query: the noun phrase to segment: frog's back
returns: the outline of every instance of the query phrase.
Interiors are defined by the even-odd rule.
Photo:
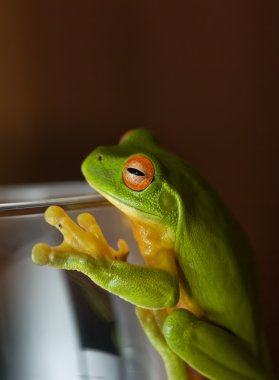
[[[186,285],[190,294],[197,306],[205,311],[205,317],[215,324],[220,325],[229,330],[234,334],[243,338],[257,355],[261,355],[261,344],[259,336],[260,327],[259,318],[258,295],[254,257],[252,250],[241,228],[225,206],[219,197],[202,178],[186,165],[181,168],[180,179],[180,196],[179,221],[176,233],[176,247],[179,261],[185,275]]]

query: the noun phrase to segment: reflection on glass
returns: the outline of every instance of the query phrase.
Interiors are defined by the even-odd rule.
[[[76,379],[129,380],[147,379],[158,380],[166,379],[161,361],[143,334],[134,313],[134,307],[102,290],[78,272],[65,272],[49,268],[35,266],[31,260],[31,248],[37,242],[43,241],[52,245],[58,244],[61,238],[56,230],[45,223],[42,213],[49,204],[59,204],[69,210],[70,216],[75,218],[78,213],[86,211],[93,212],[101,226],[109,243],[115,247],[119,238],[125,239],[132,250],[128,261],[141,262],[137,246],[128,228],[121,220],[120,213],[84,183],[64,183],[30,186],[5,186],[0,189],[0,348],[0,378],[4,380],[72,380]]]

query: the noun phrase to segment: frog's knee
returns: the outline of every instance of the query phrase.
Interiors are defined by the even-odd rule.
[[[193,331],[196,324],[199,320],[190,312],[184,309],[179,309],[172,312],[166,319],[163,328],[163,333],[167,342],[172,346],[176,342],[181,342],[185,345],[186,342],[190,342],[192,338],[191,337]]]

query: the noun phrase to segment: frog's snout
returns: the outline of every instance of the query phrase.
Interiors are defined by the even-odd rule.
[[[101,162],[104,160],[104,156],[100,148],[97,148],[86,157],[82,164],[81,169],[84,176],[87,177],[88,173],[92,173],[95,171],[96,167],[96,163]]]

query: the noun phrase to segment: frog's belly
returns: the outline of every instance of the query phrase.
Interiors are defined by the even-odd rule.
[[[202,375],[198,373],[193,369],[189,366],[187,368],[189,379],[190,380],[206,380],[209,378],[207,378]]]
[[[172,311],[183,308],[188,310],[198,318],[204,318],[203,314],[199,308],[193,303],[186,290],[183,284],[185,280],[178,265],[173,246],[173,242],[169,238],[161,239],[162,236],[168,236],[165,232],[154,227],[152,228],[150,224],[146,225],[140,224],[134,224],[133,229],[134,235],[139,245],[140,250],[145,262],[148,267],[162,269],[167,271],[175,277],[179,283],[179,288],[180,294],[178,303],[173,307],[160,310],[154,310],[153,314],[159,328],[162,331],[165,319]],[[187,371],[189,380],[206,380],[206,378],[198,373],[187,365]],[[156,244],[153,243],[155,240]]]

